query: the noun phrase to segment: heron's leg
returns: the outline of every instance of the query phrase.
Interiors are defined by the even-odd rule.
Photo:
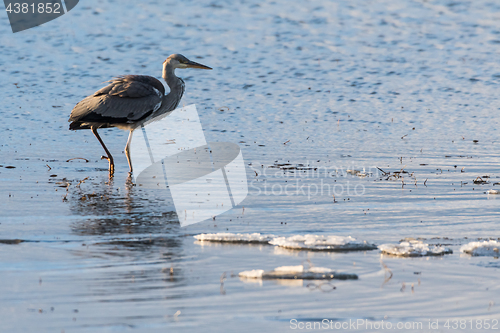
[[[104,149],[107,155],[108,156],[103,158],[106,158],[108,160],[109,164],[109,172],[111,177],[114,173],[114,161],[112,156],[102,140],[99,135],[97,131],[98,126],[92,126],[91,129],[92,132],[96,137]]]
[[[133,131],[134,130],[130,130],[129,136],[127,142],[125,149],[125,152],[127,159],[130,171],[129,170],[129,174],[132,174],[133,169],[132,164],[130,153],[130,144],[132,139]]]

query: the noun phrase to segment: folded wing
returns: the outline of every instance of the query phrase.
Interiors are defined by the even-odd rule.
[[[92,95],[87,97],[77,104],[72,111],[69,121],[72,122],[69,129],[86,129],[93,125],[99,124],[101,128],[121,125],[134,124],[147,118],[160,108],[165,91],[165,89],[161,82],[155,78],[149,76],[131,75],[127,75],[111,80],[109,85],[101,89]]]

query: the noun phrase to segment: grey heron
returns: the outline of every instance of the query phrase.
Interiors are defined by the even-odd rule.
[[[114,172],[114,163],[113,158],[96,129],[114,127],[130,131],[126,146],[125,151],[131,174],[133,170],[130,154],[130,147],[133,131],[147,121],[173,110],[178,106],[184,92],[185,85],[183,80],[175,75],[175,69],[192,68],[213,69],[207,66],[191,61],[181,54],[172,54],[163,63],[162,77],[170,88],[170,92],[166,95],[164,85],[156,78],[144,75],[125,75],[109,80],[110,84],[82,100],[73,108],[69,120],[70,124],[69,129],[73,130],[90,129],[105,150],[107,157],[102,155],[102,159],[107,159],[109,163],[109,173],[111,177]]]

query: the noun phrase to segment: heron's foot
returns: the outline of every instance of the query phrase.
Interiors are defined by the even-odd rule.
[[[109,164],[109,176],[112,177],[114,173],[114,163],[113,158],[110,158],[106,156],[101,156],[101,160],[102,159],[108,160]]]

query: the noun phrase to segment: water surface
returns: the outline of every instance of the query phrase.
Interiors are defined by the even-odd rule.
[[[495,258],[460,255],[460,245],[484,236],[498,238],[499,198],[484,193],[499,186],[499,162],[500,5],[491,1],[323,1],[177,1],[87,1],[58,19],[34,29],[12,34],[5,14],[0,20],[0,74],[2,78],[0,141],[0,321],[5,332],[106,332],[110,331],[189,332],[202,328],[206,331],[276,332],[290,330],[290,321],[359,320],[422,323],[439,320],[441,330],[447,318],[500,319],[499,262]],[[102,136],[115,157],[117,172],[112,182],[107,177],[107,162],[99,160],[103,150],[89,131],[69,132],[67,120],[73,106],[112,77],[123,74],[144,74],[160,77],[162,61],[174,52],[213,67],[213,71],[177,70],[187,85],[182,105],[196,104],[207,140],[239,143],[247,165],[250,195],[240,206],[214,219],[180,229],[170,194],[126,185],[127,162],[122,152],[128,133],[115,129],[102,131]],[[290,251],[263,245],[198,244],[192,236],[201,232],[267,232],[284,236],[309,233],[351,236],[378,244],[395,243],[406,237],[423,238],[426,242],[448,244],[455,253],[437,258],[390,258],[376,251],[341,253]],[[298,280],[293,283],[243,281],[233,275],[247,269],[270,269],[283,265],[299,265],[308,259],[316,265],[359,274],[359,281],[334,281],[335,291],[323,291]],[[403,179],[388,179],[377,167],[387,172],[407,171]],[[350,168],[372,173],[364,179],[344,172]],[[273,166],[287,163],[298,168],[284,171]],[[478,175],[489,183],[474,184]],[[385,265],[393,274],[389,281]]]

